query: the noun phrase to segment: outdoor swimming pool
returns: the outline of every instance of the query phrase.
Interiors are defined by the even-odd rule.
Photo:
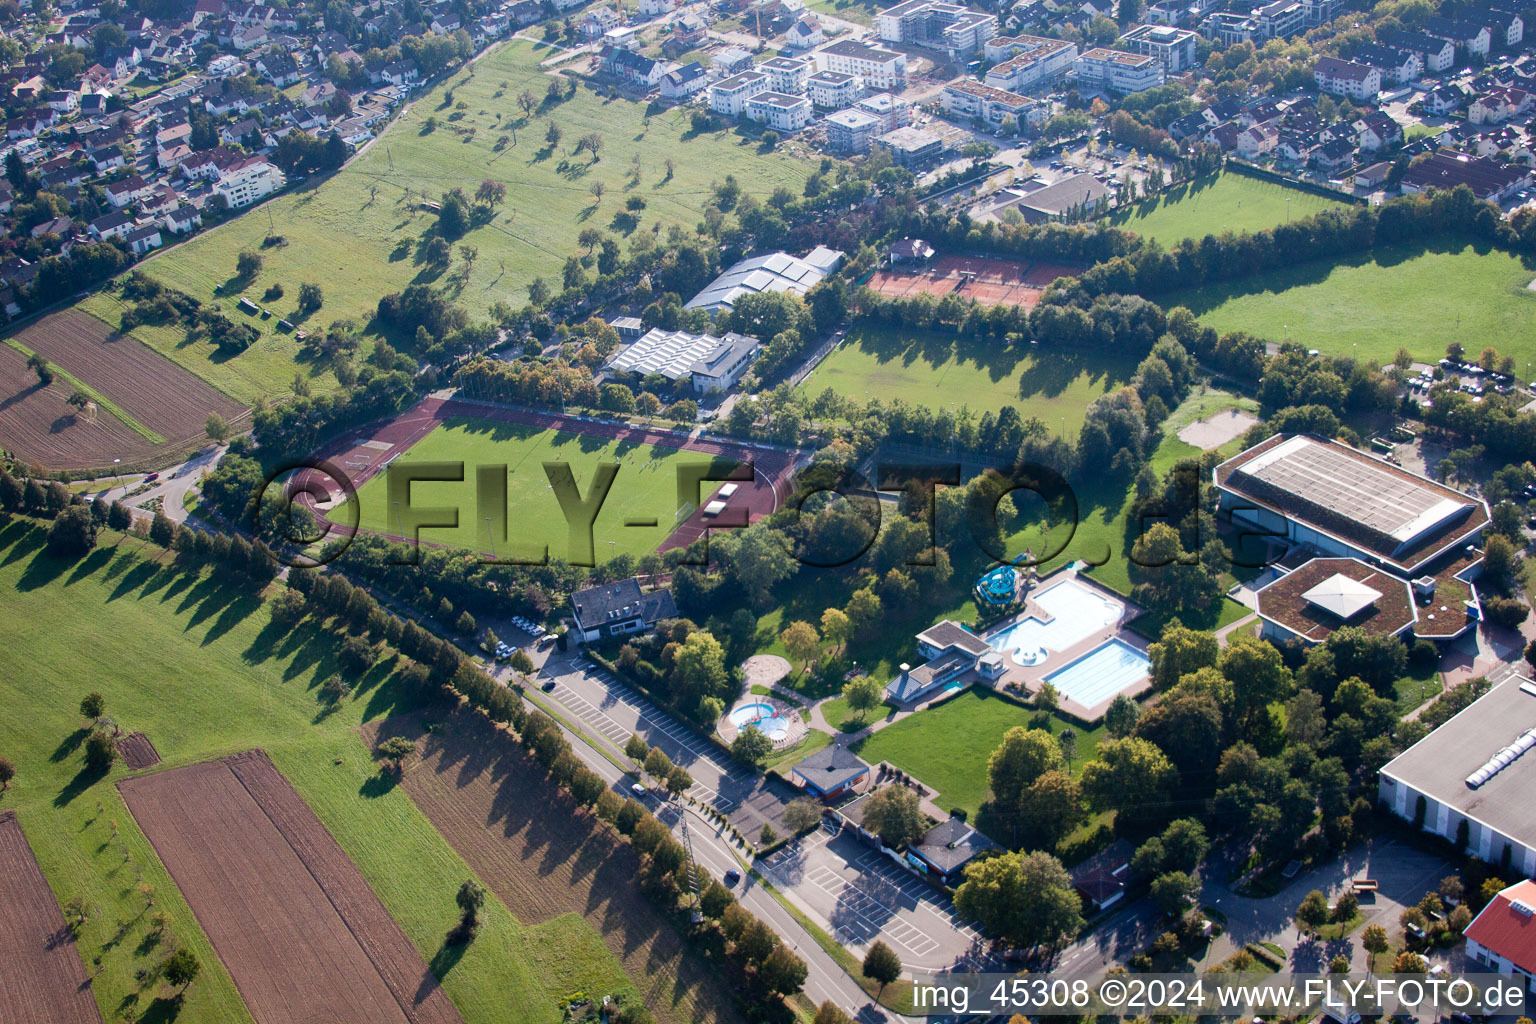
[[[1053,617],[1049,622],[1032,615],[1024,618],[987,640],[995,650],[1009,655],[1020,666],[1039,665],[1048,658],[1047,652],[1064,650],[1118,621],[1121,607],[1072,579],[1066,579],[1034,596],[1035,603]]]
[[[771,705],[764,703],[753,703],[736,708],[730,714],[730,721],[740,730],[750,725],[762,732],[772,741],[782,741],[788,736],[788,723]]]
[[[1119,639],[1111,639],[1045,678],[1063,696],[1086,708],[1092,708],[1107,701],[1147,676],[1150,663],[1146,655]]]

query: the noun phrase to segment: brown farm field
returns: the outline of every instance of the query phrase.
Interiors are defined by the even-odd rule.
[[[261,751],[252,751],[215,761],[123,780],[119,785],[123,798],[196,915],[258,1024],[305,1024],[322,1020],[336,1024],[461,1024],[461,1018],[416,951],[356,868],[306,804]]]
[[[533,926],[569,913],[585,917],[600,933],[638,989],[645,1004],[663,1024],[699,1024],[735,1021],[733,996],[719,974],[687,949],[677,929],[640,892],[637,881],[639,856],[608,827],[554,788],[540,766],[506,734],[476,714],[457,713],[442,727],[427,734],[420,716],[397,717],[363,727],[369,745],[398,734],[420,741],[422,761],[405,775],[404,788],[445,838],[522,923]]]
[[[0,939],[0,1022],[47,1022],[51,1024],[100,1024],[101,1018],[78,952],[53,894],[12,811],[2,811],[0,815]]]
[[[60,377],[47,387],[41,386],[35,374],[26,365],[26,356],[8,346],[0,345],[0,445],[17,455],[21,460],[49,467],[110,466],[114,458],[121,458],[124,466],[152,458],[159,447],[107,412],[100,412],[94,423],[88,422],[66,403],[73,387]]]
[[[0,382],[0,442],[26,461],[36,461],[53,468],[110,468],[113,458],[140,461],[164,451],[168,455],[203,442],[206,417],[215,411],[232,424],[243,423],[250,410],[136,340],[77,310],[66,310],[41,319],[9,337]],[[41,399],[35,398],[38,380],[26,367],[22,350],[39,354],[63,372]],[[63,401],[74,388],[73,380],[81,383],[99,401],[95,424],[85,422]]]

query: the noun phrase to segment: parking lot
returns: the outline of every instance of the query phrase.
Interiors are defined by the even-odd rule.
[[[620,749],[633,733],[664,751],[673,762],[685,768],[695,780],[687,794],[725,814],[743,833],[755,836],[766,821],[782,832],[782,812],[793,795],[782,782],[771,781],[736,763],[632,687],[581,656],[552,653],[538,676],[542,685],[555,684],[543,695],[571,712],[583,729]]]
[[[980,969],[985,963],[985,943],[973,928],[961,921],[948,898],[851,834],[835,833],[835,826],[824,825],[822,829],[790,844],[758,862],[758,869],[827,927],[838,941],[861,952],[878,937],[888,944],[909,969],[934,971],[956,967]]]

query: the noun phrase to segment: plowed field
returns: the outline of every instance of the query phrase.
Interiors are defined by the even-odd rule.
[[[428,735],[414,718],[388,720],[379,727],[364,727],[370,744],[394,734],[422,740],[423,762],[406,774],[404,785],[416,804],[521,922],[532,925],[569,912],[584,916],[602,935],[657,1018],[667,1024],[732,1021],[733,996],[703,962],[688,956],[681,936],[638,889],[638,855],[604,825],[553,787],[540,767],[511,738],[476,715],[464,713]]]
[[[0,1022],[46,1022],[50,1024],[101,1024],[101,1018],[80,958],[52,892],[42,874],[13,811],[0,812],[0,966]]]
[[[124,781],[118,785],[128,806],[197,916],[258,1024],[307,1024],[320,1020],[342,1024],[460,1024],[461,1019],[413,947],[344,852],[265,755],[258,751]]]
[[[101,395],[145,429],[164,439],[163,447],[170,449],[202,439],[208,414],[215,411],[232,423],[242,423],[250,410],[133,338],[117,333],[100,320],[75,310],[66,310],[41,319],[14,335],[15,342],[42,356]],[[6,419],[0,419],[0,442],[29,460],[44,461],[27,449],[33,434],[47,435],[57,418],[74,411],[61,402],[56,408],[50,402],[38,404],[37,423],[13,433]],[[37,383],[29,371],[16,380],[14,371],[4,374],[0,405],[24,393],[24,389]],[[66,446],[63,453],[72,467],[101,465],[89,459],[99,444],[76,453]],[[114,418],[105,407],[98,412],[96,424],[87,429],[71,428],[72,440],[82,440]],[[57,379],[54,390],[62,387],[67,398],[69,384]],[[131,435],[143,446],[148,440],[130,429]],[[123,455],[113,450],[104,462]]]

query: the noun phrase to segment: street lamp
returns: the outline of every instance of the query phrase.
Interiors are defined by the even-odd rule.
[[[488,536],[490,543],[493,562],[497,557],[494,545],[494,532],[492,526],[492,522],[490,516],[485,516],[483,520],[487,523]]]
[[[114,477],[116,482],[120,485],[120,458],[114,458],[113,462],[114,466]]]

